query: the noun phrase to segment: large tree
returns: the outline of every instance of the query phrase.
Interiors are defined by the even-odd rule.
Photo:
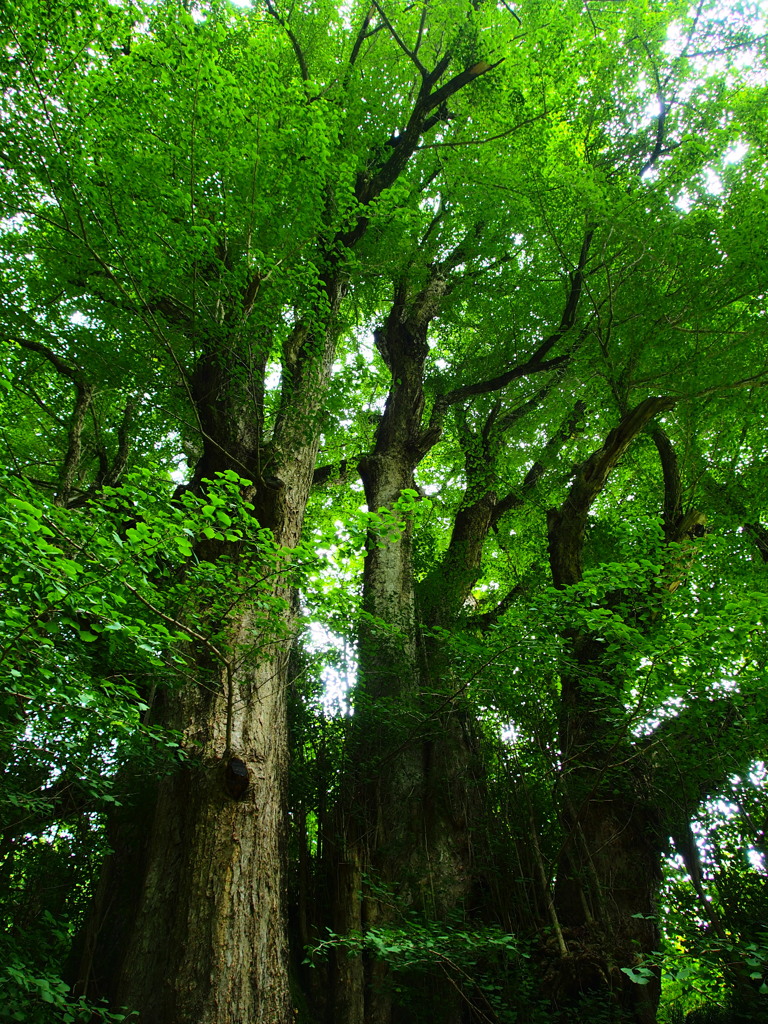
[[[323,826],[314,925],[340,935],[329,972],[328,1018],[345,1024],[466,1015],[472,991],[439,957],[410,986],[411,1010],[399,1007],[387,962],[358,943],[408,915],[514,926],[539,942],[540,974],[559,1014],[592,1014],[599,1003],[621,1021],[654,1021],[659,984],[634,970],[658,945],[654,916],[667,837],[684,844],[697,806],[761,750],[761,732],[736,745],[739,715],[757,715],[761,602],[745,607],[750,645],[708,639],[717,608],[702,605],[708,572],[721,572],[707,509],[720,482],[733,494],[719,537],[736,523],[743,543],[764,538],[756,473],[765,359],[760,260],[752,229],[764,175],[761,77],[752,75],[757,14],[743,4],[728,18],[684,5],[502,4],[255,6],[94,3],[77,8],[14,4],[5,29],[2,206],[5,248],[1,318],[13,425],[4,436],[10,493],[30,523],[44,506],[58,558],[93,563],[93,531],[114,569],[104,606],[78,602],[62,641],[87,644],[104,628],[146,641],[115,610],[123,600],[154,629],[134,692],[147,726],[178,736],[182,763],[154,780],[126,755],[116,778],[133,797],[110,819],[108,857],[80,941],[79,988],[159,1022],[284,1022],[292,1018],[285,905],[289,692],[299,671],[290,655],[303,605],[325,618],[306,539],[322,536],[330,557],[360,537],[350,567],[357,671],[352,714]],[[504,719],[551,757],[542,805],[525,805],[528,884],[536,913],[487,898],[516,845],[486,835],[499,781],[491,722]],[[703,712],[720,726],[700,764],[681,768],[680,745],[700,733]],[[334,539],[334,506],[355,522],[364,497],[364,528]],[[28,611],[35,628],[60,616],[48,598]],[[18,723],[7,745],[11,761],[26,741]],[[94,648],[84,679],[105,672]],[[725,429],[749,395],[740,431]]]

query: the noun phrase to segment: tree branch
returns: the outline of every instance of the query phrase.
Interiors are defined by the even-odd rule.
[[[564,420],[560,427],[547,442],[540,457],[528,471],[521,487],[518,491],[511,492],[498,502],[493,512],[491,525],[495,526],[506,513],[521,507],[542,478],[548,467],[566,442],[573,437],[586,410],[586,404],[578,399],[570,413]]]
[[[297,38],[286,21],[280,14],[270,0],[265,0],[267,10],[270,14],[284,30],[290,41],[299,65],[301,77],[304,82],[309,81],[308,67],[304,55]]]
[[[57,372],[75,383],[84,384],[81,371],[67,362],[47,346],[42,343],[15,336],[11,340],[23,348],[41,355],[53,365]]]
[[[428,73],[426,69],[418,59],[417,52],[420,42],[423,29],[423,23],[426,12],[426,6],[422,13],[422,20],[419,31],[419,35],[416,48],[414,50],[410,50],[398,33],[388,18],[377,0],[373,0],[373,5],[378,13],[393,39],[415,66],[421,75],[423,79],[427,77]]]
[[[13,340],[24,349],[42,355],[60,375],[71,381],[75,390],[75,401],[68,428],[68,437],[67,450],[59,473],[58,484],[55,499],[56,504],[65,506],[69,503],[82,456],[82,437],[87,413],[93,399],[93,388],[85,380],[80,370],[66,361],[45,344],[28,339],[16,337]]]
[[[487,380],[461,386],[436,398],[433,408],[428,429],[430,433],[441,430],[443,421],[448,408],[471,397],[490,393],[502,389],[515,380],[562,366],[570,360],[570,353],[548,361],[538,362],[535,356],[501,375]]]
[[[371,6],[364,19],[360,29],[353,45],[349,60],[350,67],[354,66],[359,55],[360,50],[365,40],[371,37],[384,27],[383,25],[377,26],[369,32],[368,28],[374,15],[375,7]]]
[[[654,423],[650,428],[649,432],[658,452],[661,463],[664,487],[663,522],[665,537],[669,542],[675,539],[677,528],[682,517],[682,485],[677,457],[669,437],[659,424]]]
[[[585,460],[576,470],[576,476],[566,499],[559,508],[551,508],[547,515],[550,563],[554,585],[560,587],[579,582],[582,577],[582,565],[583,547],[588,513],[594,501],[605,485],[610,474],[633,440],[655,415],[674,406],[676,399],[669,397],[649,397],[631,410],[609,434],[602,447]]]

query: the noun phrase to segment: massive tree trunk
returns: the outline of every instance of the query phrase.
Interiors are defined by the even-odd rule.
[[[212,691],[201,687],[173,698],[174,713],[198,751],[191,766],[161,782],[150,830],[148,865],[132,937],[120,974],[116,1003],[140,1009],[140,1019],[147,1024],[178,1022],[284,1022],[290,1018],[282,896],[283,878],[284,798],[287,758],[284,675],[287,651],[251,665],[248,657],[232,679],[235,707],[244,709],[233,720],[229,753],[226,740],[228,694],[226,684]],[[236,800],[228,791],[226,772],[230,751],[247,765],[251,780],[243,796]],[[247,609],[234,625],[246,645],[250,624]]]
[[[199,650],[197,682],[163,695],[160,722],[182,733],[189,759],[183,768],[159,781],[153,804],[140,809],[146,817],[141,828],[136,822],[120,830],[124,843],[117,848],[106,873],[82,973],[82,980],[111,995],[115,1004],[139,1010],[142,1024],[275,1022],[282,1024],[291,1018],[287,978],[287,947],[283,903],[285,791],[287,765],[286,678],[292,615],[288,585],[281,580],[270,595],[282,600],[285,611],[275,639],[265,647],[248,605],[233,610],[226,625],[229,639],[227,666],[212,665]],[[246,765],[250,780],[244,794],[238,796],[227,773],[231,757]],[[142,870],[132,872],[125,864],[141,856],[141,831],[146,833]],[[300,518],[279,531],[285,540],[300,529]],[[114,944],[113,927],[123,937],[119,947]],[[130,925],[113,917],[132,914]],[[253,651],[261,638],[263,650]]]
[[[562,762],[560,785],[564,842],[557,870],[555,907],[569,950],[551,970],[554,1005],[582,1014],[585,1022],[601,1012],[610,1012],[612,1020],[636,1024],[654,1024],[660,991],[659,977],[651,975],[646,984],[636,984],[625,972],[658,947],[655,917],[664,839],[644,753],[628,733],[624,704],[626,680],[607,654],[601,636],[571,628],[565,632],[566,658],[561,674],[560,743]],[[670,399],[651,397],[627,414],[598,451],[579,466],[566,502],[549,513],[550,565],[555,586],[563,587],[581,582],[583,551],[589,509],[626,449],[657,413],[673,405]]]
[[[360,469],[370,512],[393,513],[403,527],[386,530],[386,518],[369,529],[363,581],[363,604],[359,646],[359,682],[350,742],[349,767],[338,809],[335,846],[331,851],[336,932],[346,934],[388,924],[412,908],[439,918],[460,905],[470,880],[466,852],[466,808],[450,807],[460,772],[453,763],[465,755],[452,741],[450,752],[443,749],[454,731],[442,732],[451,709],[432,706],[442,702],[441,681],[430,669],[417,618],[412,561],[412,523],[409,515],[398,511],[398,501],[415,488],[414,469],[437,436],[422,431],[424,364],[428,354],[427,329],[445,290],[445,279],[437,272],[417,296],[410,297],[405,282],[398,288],[393,308],[375,340],[393,380],[373,450],[361,460]],[[350,957],[340,948],[334,961],[332,1013],[335,1024],[385,1024],[412,1019],[404,1009],[393,1006],[387,964],[371,957]],[[411,985],[411,997],[422,1003],[417,1013],[433,1012],[448,1024],[458,1019],[459,1006],[445,979],[435,982],[428,974]]]
[[[286,694],[289,656],[295,613],[288,576],[272,563],[258,595],[275,609],[266,636],[246,595],[210,628],[226,638],[218,647],[197,634],[191,656],[195,682],[161,693],[157,722],[182,734],[188,760],[182,769],[160,780],[146,807],[142,830],[135,821],[118,827],[118,845],[106,869],[87,934],[78,987],[89,994],[109,996],[114,1004],[138,1011],[141,1024],[284,1024],[291,1019],[284,895],[285,792],[288,760]],[[203,354],[191,388],[203,434],[203,453],[190,486],[201,494],[214,473],[233,469],[254,482],[244,485],[244,497],[253,503],[260,524],[270,527],[275,541],[289,552],[300,538],[318,447],[317,419],[334,352],[333,320],[343,292],[342,284],[330,276],[325,281],[330,308],[329,327],[318,339],[298,324],[286,345],[293,372],[282,393],[294,416],[279,413],[271,442],[261,445],[261,417],[221,349]],[[246,556],[225,540],[200,540],[196,554],[201,561],[217,562],[223,555],[239,574],[259,577],[260,564],[236,564]],[[130,862],[140,852],[141,869],[132,871]],[[139,852],[136,845],[143,830],[146,836]]]
[[[283,1022],[290,1019],[283,895],[286,766],[288,757],[285,718],[287,643],[274,643],[257,659],[253,652],[255,627],[248,607],[236,610],[228,624],[231,656],[228,671],[199,663],[197,682],[164,695],[161,723],[183,734],[188,760],[182,768],[159,781],[155,789],[118,828],[116,849],[106,867],[86,940],[79,987],[88,994],[110,996],[114,1004],[138,1010],[141,1024]],[[241,779],[232,775],[231,758],[247,766],[249,784],[241,796],[235,787]]]

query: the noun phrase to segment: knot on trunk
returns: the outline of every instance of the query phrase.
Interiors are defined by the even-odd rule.
[[[235,757],[231,757],[226,764],[224,772],[224,788],[228,795],[234,800],[240,800],[244,795],[249,785],[250,777],[249,769],[246,764],[242,759]]]

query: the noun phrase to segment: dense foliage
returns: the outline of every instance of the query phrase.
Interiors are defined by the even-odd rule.
[[[767,160],[766,12],[759,4],[677,0],[315,3],[234,5],[220,0],[8,0],[0,9],[0,341],[2,594],[0,1000],[10,1021],[142,1020],[145,1024],[287,1024],[414,1024],[422,1022],[758,1020],[768,1018],[766,899],[768,451],[765,191]]]

